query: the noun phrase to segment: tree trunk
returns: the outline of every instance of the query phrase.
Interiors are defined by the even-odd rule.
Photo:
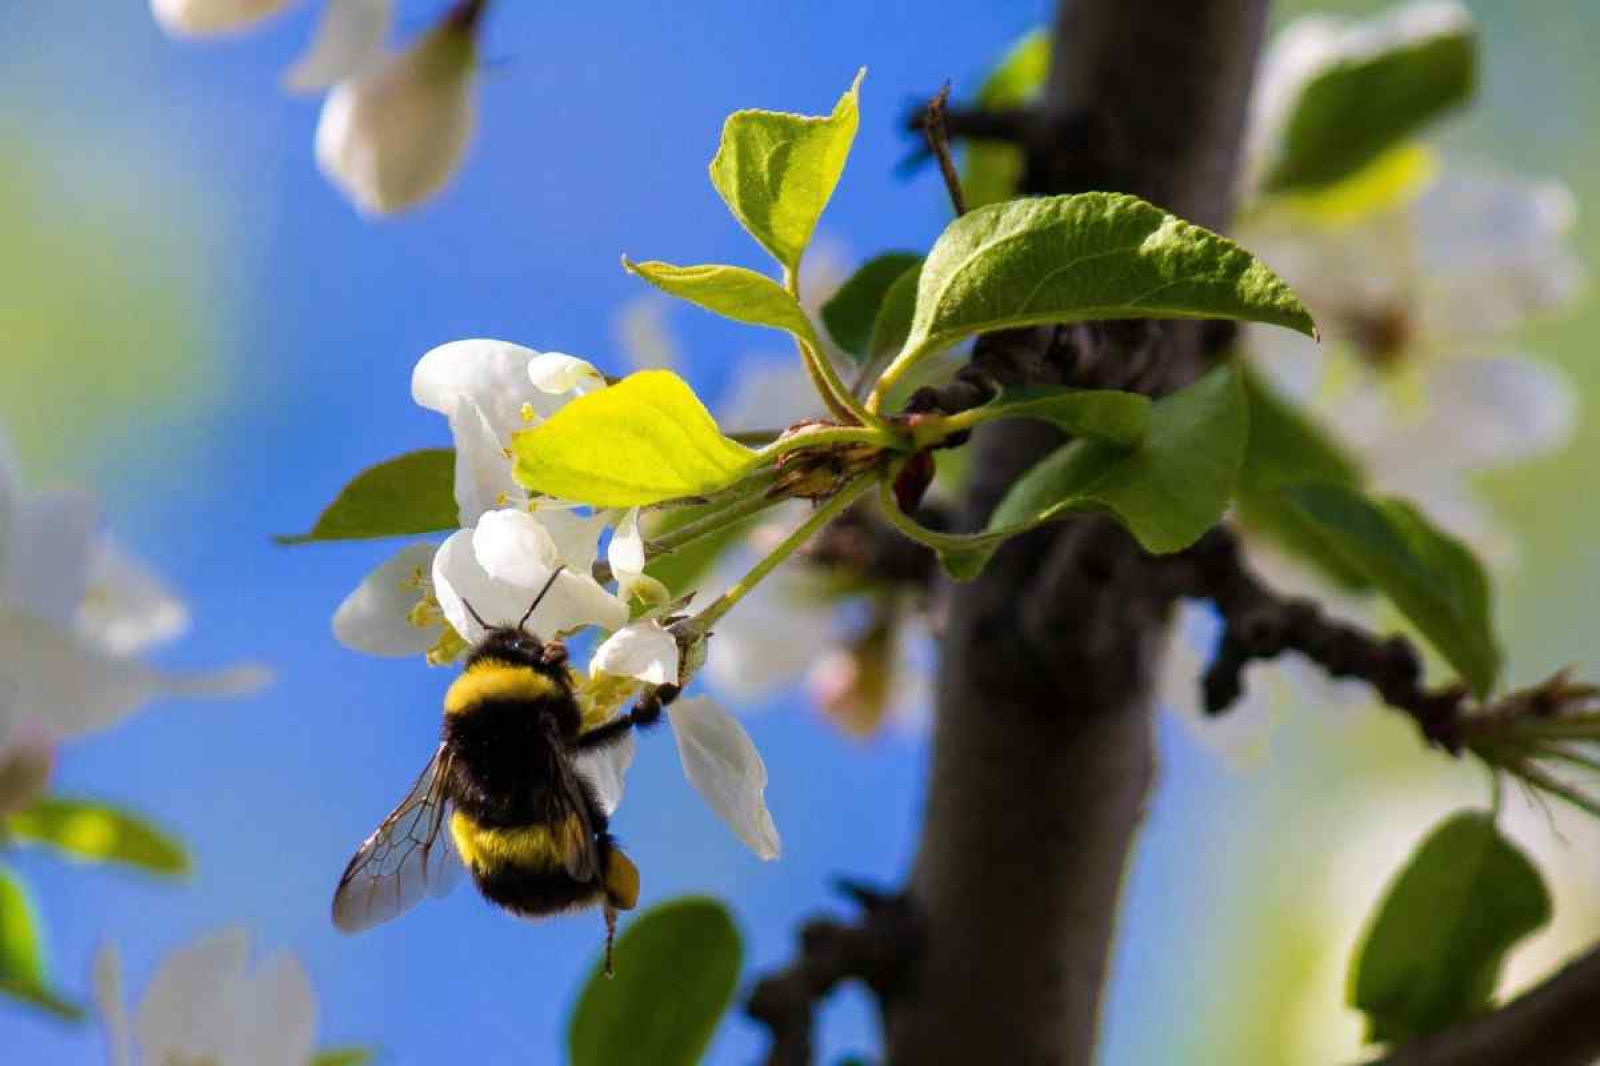
[[[1131,539],[1106,521],[1083,520],[1045,528],[1007,544],[977,582],[953,588],[942,657],[927,807],[908,894],[924,928],[920,951],[883,1006],[891,1063],[1088,1064],[1095,1055],[1103,988],[1123,874],[1154,776],[1152,696],[1170,602],[1150,578]],[[1028,153],[1025,184],[1031,193],[1101,189],[1135,193],[1191,221],[1220,229],[1230,217],[1249,90],[1265,16],[1265,0],[1192,0],[1179,4],[1064,0],[1055,25],[1052,69]],[[976,528],[1018,475],[1061,442],[1053,430],[1023,421],[996,425],[978,436],[966,521]],[[1163,387],[1186,383],[1201,370],[1202,329],[1191,322],[1073,332],[1070,345],[1097,346],[1096,360],[1151,356],[1159,360]],[[1044,329],[1009,341],[1049,348],[1056,334]]]

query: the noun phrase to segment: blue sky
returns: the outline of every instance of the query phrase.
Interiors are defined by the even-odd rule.
[[[304,960],[319,994],[321,1044],[378,1044],[390,1061],[554,1062],[572,994],[600,942],[598,915],[519,924],[464,890],[358,939],[337,935],[326,917],[329,893],[351,850],[406,788],[431,750],[447,671],[358,656],[333,642],[327,622],[338,601],[392,545],[274,548],[268,535],[302,529],[356,469],[408,449],[447,442],[443,420],[410,404],[409,375],[418,355],[440,342],[481,335],[584,355],[615,370],[614,313],[643,284],[620,270],[618,256],[761,266],[761,255],[717,201],[704,173],[725,113],[750,105],[824,113],[864,64],[862,133],[822,230],[855,257],[929,242],[946,218],[935,176],[897,177],[908,143],[896,126],[908,103],[952,77],[960,88],[1046,11],[1043,2],[990,3],[614,4],[500,4],[490,18],[480,137],[462,176],[441,200],[394,222],[362,221],[312,168],[315,102],[282,95],[276,80],[309,33],[309,7],[251,37],[206,46],[166,40],[139,2],[104,6],[92,21],[47,4],[8,4],[0,14],[0,134],[37,195],[28,208],[42,221],[113,217],[134,236],[89,251],[112,276],[156,277],[194,318],[175,351],[140,352],[109,334],[95,358],[151,361],[157,384],[116,405],[61,410],[59,439],[23,442],[36,481],[72,478],[102,493],[115,528],[188,596],[196,627],[164,660],[181,667],[257,659],[277,671],[273,687],[243,702],[164,705],[64,754],[57,790],[121,802],[174,829],[195,851],[196,876],[180,887],[27,855],[16,861],[42,900],[60,984],[81,991],[92,950],[106,936],[120,943],[136,990],[166,952],[219,925],[247,924],[261,949],[290,948]],[[644,873],[645,901],[704,891],[732,901],[756,970],[787,958],[798,920],[824,906],[833,874],[897,882],[913,855],[925,748],[915,737],[851,743],[794,699],[775,700],[748,719],[771,770],[770,804],[785,839],[781,862],[760,864],[714,820],[684,783],[669,739],[646,739],[615,827]],[[1209,828],[1244,801],[1248,787],[1164,722],[1164,777],[1135,869],[1112,988],[1107,1063],[1135,1063],[1182,1043],[1210,994],[1200,978],[1223,885],[1196,876]],[[741,356],[776,349],[770,338],[684,309],[674,312],[695,387],[716,398]],[[102,1062],[100,1038],[0,1004],[0,1041],[16,1062]],[[864,998],[848,992],[825,1009],[822,1044],[831,1052],[873,1049],[877,1040]],[[751,1061],[761,1034],[738,1019],[719,1034],[710,1062]],[[59,365],[92,396],[96,366],[65,351]],[[409,33],[440,5],[402,4]]]

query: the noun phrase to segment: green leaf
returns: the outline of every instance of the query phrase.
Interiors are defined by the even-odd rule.
[[[1126,448],[1134,447],[1143,440],[1149,427],[1151,404],[1149,397],[1129,392],[1045,386],[1026,389],[1007,390],[973,413],[980,422],[1008,418],[1030,418],[1050,422],[1074,437],[1098,440]]]
[[[1327,186],[1357,172],[1449,111],[1466,103],[1474,93],[1477,79],[1477,33],[1469,17],[1459,10],[1434,6],[1423,16],[1403,10],[1345,35],[1346,46],[1328,57],[1326,66],[1308,80],[1285,117],[1279,148],[1262,184],[1266,193],[1300,192]]]
[[[1480,698],[1487,695],[1495,683],[1502,658],[1492,628],[1489,585],[1481,565],[1465,546],[1436,527],[1415,507],[1399,499],[1370,499],[1348,486],[1322,485],[1286,489],[1288,500],[1312,525],[1331,550],[1380,589],[1457,670]]]
[[[860,267],[819,310],[831,338],[841,350],[862,360],[867,357],[875,323],[890,288],[896,280],[922,261],[920,255],[907,252],[888,252],[872,258]]]
[[[180,843],[132,814],[93,802],[52,797],[41,799],[6,817],[3,825],[7,834],[18,841],[50,847],[74,859],[96,863],[120,863],[163,875],[185,875],[190,869],[189,857]]]
[[[376,1060],[376,1052],[373,1048],[357,1047],[348,1047],[325,1050],[315,1054],[309,1066],[364,1066]]]
[[[427,449],[411,452],[371,467],[356,476],[323,512],[309,533],[276,537],[277,543],[289,545],[318,541],[361,539],[403,536],[454,529],[459,525],[458,508],[454,496],[454,452],[450,449]]]
[[[745,521],[731,524],[665,553],[652,557],[646,565],[645,573],[663,583],[674,596],[684,595],[698,587],[699,579],[710,570],[722,553],[737,542],[760,520],[758,515]],[[723,509],[719,504],[676,508],[656,512],[649,533],[652,538],[664,535]]]
[[[859,87],[865,72],[863,68],[827,118],[759,110],[743,110],[730,115],[723,128],[720,145],[710,165],[711,181],[741,225],[790,273],[797,270],[818,221],[842,173],[859,124]]]
[[[1517,942],[1547,923],[1551,915],[1551,900],[1538,870],[1516,846],[1499,834],[1490,814],[1464,811],[1446,820],[1427,837],[1390,887],[1356,955],[1350,975],[1348,998],[1351,1005],[1367,1014],[1369,1041],[1394,1043],[1429,1034],[1489,1008],[1504,959]]]
[[[36,909],[22,881],[8,869],[0,866],[0,994],[40,1007],[66,1020],[78,1020],[84,1015],[81,1008],[50,991]]]
[[[1000,545],[1012,537],[1050,521],[1083,512],[1107,514],[1122,522],[1148,552],[1170,553],[1187,547],[1219,521],[1234,491],[1248,436],[1248,410],[1238,374],[1226,366],[1151,406],[1147,436],[1134,450],[1092,440],[1074,441],[1053,452],[1019,479],[1004,497],[982,533],[971,535],[944,534],[908,525],[909,520],[891,508],[890,516],[905,533],[935,549],[950,576],[965,581],[977,576]]]
[[[608,979],[599,965],[591,972],[568,1025],[571,1066],[615,1066],[622,1063],[649,1063],[653,1066],[693,1066],[698,1063],[734,994],[743,952],[740,936],[726,907],[713,899],[689,897],[662,904],[645,912],[629,924],[615,945],[615,976]]]
[[[733,483],[759,461],[755,453],[723,435],[707,410],[683,380],[667,370],[648,370],[633,374],[616,384],[572,400],[543,423],[514,435],[514,478],[527,489],[556,498],[603,507],[631,507],[711,493]]]
[[[1041,89],[1047,76],[1051,51],[1049,34],[1043,28],[1032,31],[1015,44],[981,86],[976,102],[979,109],[989,111],[1017,108],[1029,103]],[[1016,195],[1023,168],[1023,153],[1017,146],[1004,142],[975,140],[968,143],[963,170],[962,185],[969,207],[978,207],[1011,199]]]
[[[1126,318],[1221,318],[1273,323],[1315,336],[1313,320],[1285,283],[1255,257],[1227,239],[1183,221],[1135,197],[1121,194],[1084,193],[1075,195],[1018,200],[977,209],[953,221],[939,238],[922,268],[910,334],[885,376],[894,378],[919,359],[978,333],[1038,324]]]
[[[910,330],[915,309],[923,262],[919,259],[894,280],[887,289],[873,322],[867,349],[867,363],[876,364],[891,357],[903,347]]]
[[[1290,403],[1275,394],[1258,375],[1245,370],[1243,380],[1250,407],[1250,433],[1248,449],[1240,475],[1237,503],[1239,517],[1249,530],[1265,536],[1345,589],[1362,590],[1372,586],[1364,572],[1346,562],[1282,493],[1285,488],[1300,485],[1330,484],[1355,489],[1364,479],[1357,461]]]
[[[740,267],[725,265],[705,265],[682,267],[655,261],[636,263],[623,257],[624,267],[663,291],[738,322],[784,330],[816,345],[817,340],[813,327],[803,308],[789,292],[765,275]]]

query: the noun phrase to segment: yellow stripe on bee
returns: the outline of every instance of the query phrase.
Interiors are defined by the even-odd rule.
[[[527,666],[492,660],[481,660],[471,666],[452,683],[444,698],[444,714],[449,715],[469,713],[476,704],[490,700],[535,700],[557,694],[558,687],[555,681]]]
[[[508,866],[533,870],[560,869],[564,864],[559,833],[544,825],[532,825],[503,828],[489,828],[480,825],[460,810],[451,813],[450,831],[457,850],[465,863],[474,870],[485,871]],[[566,822],[576,821],[576,815],[569,815]]]

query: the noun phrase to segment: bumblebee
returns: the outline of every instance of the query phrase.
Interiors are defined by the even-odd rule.
[[[591,784],[576,770],[575,756],[616,743],[632,729],[654,724],[672,690],[646,697],[627,714],[606,722],[586,720],[575,695],[565,647],[558,641],[543,642],[523,627],[560,572],[549,580],[517,626],[490,627],[467,605],[488,634],[469,652],[464,669],[445,693],[440,744],[408,794],[356,851],[339,882],[332,902],[333,923],[344,932],[358,932],[396,917],[427,896],[447,893],[464,865],[485,899],[515,914],[532,918],[602,904],[607,926],[607,969],[617,913],[636,906],[640,874],[608,832],[608,818]]]

